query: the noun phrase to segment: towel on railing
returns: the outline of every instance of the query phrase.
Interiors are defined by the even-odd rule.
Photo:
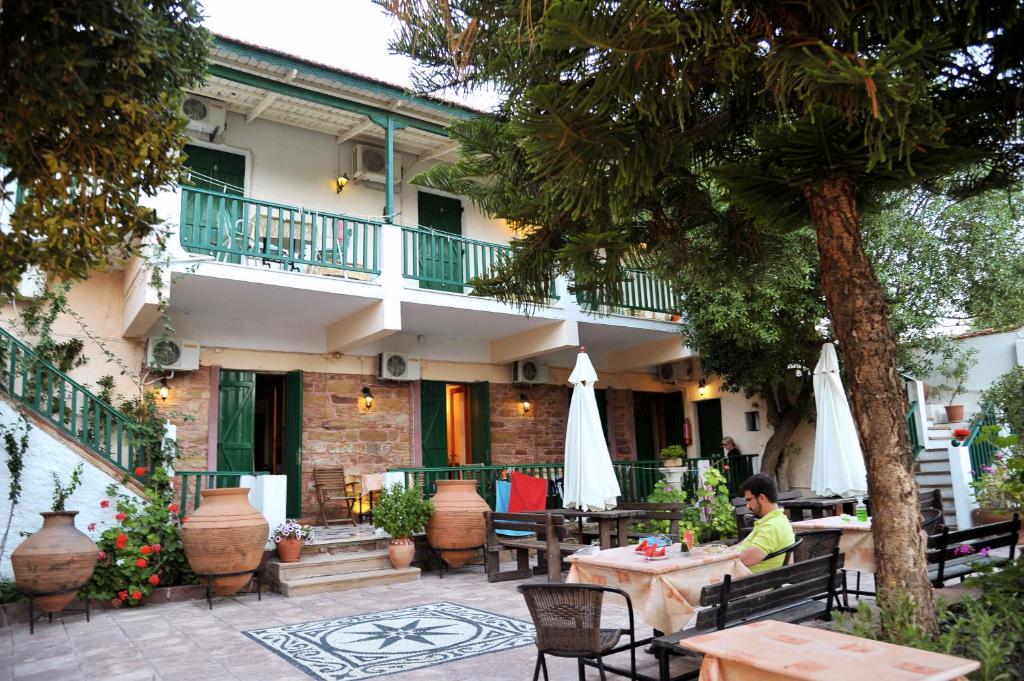
[[[495,490],[495,512],[502,513],[508,512],[512,484],[506,481],[497,480]],[[496,533],[508,536],[522,536],[534,534],[532,532],[502,529],[495,529]]]
[[[546,507],[548,484],[546,480],[513,471],[511,475],[511,490],[509,504],[509,512],[543,511]]]

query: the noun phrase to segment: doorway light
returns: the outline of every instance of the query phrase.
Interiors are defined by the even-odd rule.
[[[361,393],[363,402],[366,409],[372,408],[374,397],[371,391],[367,386],[363,386]]]
[[[531,404],[526,394],[522,392],[519,397],[522,408],[525,414],[529,412],[531,408]]]
[[[703,398],[707,396],[708,392],[708,388],[705,383],[703,377],[699,382],[697,393],[698,397]]]
[[[349,183],[350,179],[347,173],[344,173],[336,178],[336,193],[340,194],[345,188]]]
[[[169,396],[169,387],[166,378],[162,378],[160,387],[158,390],[158,395],[162,401],[166,401]]]

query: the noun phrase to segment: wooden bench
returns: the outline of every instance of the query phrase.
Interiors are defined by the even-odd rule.
[[[1015,513],[1012,519],[1004,522],[988,524],[964,530],[950,531],[945,525],[940,533],[929,537],[926,558],[929,565],[929,579],[934,587],[941,588],[946,580],[957,578],[962,580],[983,565],[997,566],[1013,560],[1020,526],[1020,517]],[[1005,546],[1009,546],[1009,557],[978,555],[983,548],[994,550]]]
[[[485,565],[488,581],[493,582],[529,578],[533,573],[529,564],[529,550],[537,551],[539,564],[546,562],[548,579],[552,582],[560,582],[562,557],[570,555],[581,548],[580,544],[562,542],[567,536],[564,517],[556,514],[540,513],[497,513],[488,511],[484,513],[486,529]],[[504,549],[512,549],[516,551],[517,568],[512,571],[500,571],[500,552]],[[500,535],[498,529],[535,533],[535,538]]]
[[[771,619],[796,623],[816,618],[830,619],[832,608],[838,604],[837,593],[844,558],[836,547],[830,554],[747,577],[733,580],[730,575],[725,575],[721,583],[705,586],[701,592],[700,605],[706,608],[697,612],[696,627],[653,639],[652,646],[658,659],[661,681],[673,681],[696,678],[700,669],[695,669],[673,678],[669,674],[670,655],[693,655],[678,643],[684,639],[763,619]]]

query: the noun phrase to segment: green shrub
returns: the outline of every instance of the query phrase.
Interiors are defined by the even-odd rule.
[[[0,604],[10,603],[26,599],[26,597],[24,593],[13,580],[4,579],[0,578]]]
[[[380,499],[374,507],[373,523],[375,527],[382,529],[395,539],[411,537],[424,529],[434,510],[432,502],[424,498],[421,489],[415,485],[406,488],[396,483],[390,489],[386,488],[381,492]]]

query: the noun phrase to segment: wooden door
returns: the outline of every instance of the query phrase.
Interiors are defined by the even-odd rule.
[[[462,256],[462,242],[455,240],[449,240],[440,235],[424,234],[419,241],[419,265],[420,274],[436,281],[421,281],[421,288],[457,292],[461,293],[463,289]],[[419,224],[434,231],[460,236],[462,232],[462,206],[459,200],[426,193],[418,192],[418,208]]]
[[[441,467],[447,467],[448,459],[446,404],[446,383],[442,381],[421,380],[421,438],[423,466],[428,468]]]
[[[254,454],[255,372],[249,371],[220,370],[217,460],[217,470],[237,472],[249,472],[254,470]]]
[[[723,452],[721,443],[723,437],[721,403],[719,399],[696,401],[698,437],[700,445],[699,456],[706,458],[716,458],[722,456]]]

